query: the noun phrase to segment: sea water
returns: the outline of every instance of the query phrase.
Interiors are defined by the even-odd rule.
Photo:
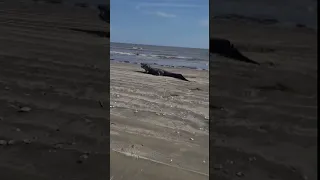
[[[209,50],[207,49],[190,48],[176,47],[160,46],[150,45],[144,45],[123,43],[119,43],[111,42],[110,47],[110,57],[111,61],[125,62],[134,64],[145,63],[153,64],[163,66],[178,67],[182,67],[186,68],[204,70],[208,70],[209,66]]]

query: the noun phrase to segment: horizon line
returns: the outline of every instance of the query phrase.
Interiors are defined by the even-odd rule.
[[[150,44],[133,43],[131,42],[118,42],[110,41],[110,43],[115,43],[130,44],[142,45],[147,46],[155,46],[166,47],[170,47],[183,48],[198,49],[202,49],[209,50],[209,46],[208,48],[195,47],[179,46],[166,45]]]

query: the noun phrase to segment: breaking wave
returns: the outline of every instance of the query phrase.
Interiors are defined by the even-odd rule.
[[[135,53],[130,52],[114,51],[110,51],[111,55],[116,55],[133,56],[138,56],[150,58],[165,59],[173,59],[190,60],[198,60],[200,59],[191,58],[193,57],[188,57],[173,55],[154,54],[150,54],[138,53],[139,52]]]

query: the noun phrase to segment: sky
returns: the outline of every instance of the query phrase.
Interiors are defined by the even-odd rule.
[[[110,0],[110,20],[111,42],[116,42],[153,45],[173,46],[182,47],[203,48],[208,49],[209,45],[209,0]]]

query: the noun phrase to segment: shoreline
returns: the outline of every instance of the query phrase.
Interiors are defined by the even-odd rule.
[[[182,66],[165,65],[164,65],[156,63],[146,63],[149,64],[152,66],[154,66],[160,68],[178,69],[187,69],[192,70],[205,71],[209,71],[209,69],[205,69],[192,67]],[[136,62],[132,62],[124,60],[117,60],[110,58],[110,62],[112,63],[127,64],[135,65],[139,65],[141,63]]]

